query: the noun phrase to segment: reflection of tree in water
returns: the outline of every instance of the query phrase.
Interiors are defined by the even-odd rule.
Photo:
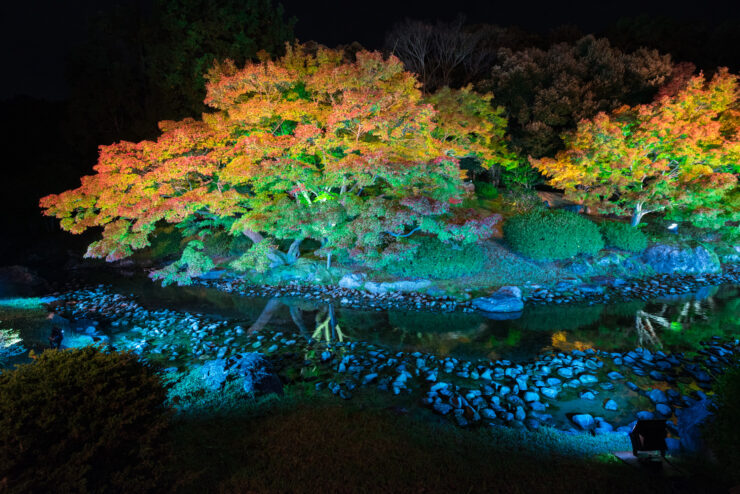
[[[388,324],[397,339],[397,344],[406,344],[412,346],[420,346],[426,348],[434,348],[437,353],[444,355],[448,354],[460,346],[471,343],[481,338],[488,328],[479,315],[456,312],[389,311],[388,316]]]
[[[317,341],[323,341],[328,344],[335,341],[342,342],[344,338],[342,331],[336,320],[334,308],[332,304],[326,304],[323,308],[318,311],[315,317],[316,324],[316,328],[312,336],[313,339]]]
[[[334,308],[332,304],[325,304],[316,310],[315,318],[315,328],[312,333],[305,324],[303,311],[307,309],[296,304],[290,304],[284,303],[280,298],[271,298],[267,303],[260,314],[248,330],[250,334],[263,330],[283,305],[287,306],[292,320],[298,329],[301,335],[309,342],[314,340],[329,343],[336,341],[342,342],[345,336],[337,322]],[[308,311],[314,312],[310,308]]]
[[[698,321],[708,320],[708,314],[716,312],[717,305],[712,295],[704,294],[699,298],[694,298],[684,301],[678,306],[668,303],[663,303],[655,310],[638,310],[635,314],[635,329],[638,339],[638,344],[641,348],[647,345],[662,349],[663,345],[658,331],[679,331]],[[677,314],[672,318],[670,313]]]

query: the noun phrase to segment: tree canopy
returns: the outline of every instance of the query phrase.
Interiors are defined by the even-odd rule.
[[[738,175],[740,171],[740,93],[737,76],[721,69],[709,82],[702,75],[694,77],[672,97],[666,95],[653,103],[619,108],[610,114],[600,113],[592,119],[580,121],[576,131],[565,136],[566,148],[555,157],[533,160],[533,165],[548,177],[552,186],[564,189],[567,197],[593,207],[600,212],[630,213],[633,225],[637,225],[646,213],[665,210],[673,217],[687,219],[700,226],[721,226],[728,220],[737,220],[740,216],[738,205]]]
[[[517,51],[506,48],[499,50],[488,81],[480,85],[493,92],[495,104],[505,107],[514,144],[522,154],[536,157],[551,156],[563,146],[559,136],[562,132],[574,129],[581,119],[590,118],[602,111],[610,111],[625,104],[644,103],[650,101],[660,85],[664,83],[673,71],[670,56],[659,54],[656,50],[639,49],[631,53],[625,53],[611,46],[608,40],[588,35],[573,43],[557,43],[546,49],[532,47]]]
[[[487,104],[491,96],[479,96],[467,90],[439,95],[440,111],[423,101],[416,78],[394,57],[384,58],[377,52],[358,51],[353,62],[345,60],[344,52],[320,47],[312,53],[303,45],[294,45],[280,59],[249,62],[240,70],[231,60],[217,65],[209,72],[205,103],[217,111],[204,114],[202,120],[161,121],[161,135],[156,141],[124,142],[101,147],[95,175],[83,177],[79,188],[41,199],[45,214],[61,218],[61,227],[76,234],[93,227],[103,227],[102,239],[90,245],[86,256],[118,260],[145,246],[159,221],[172,222],[196,238],[184,250],[182,259],[155,275],[167,281],[187,282],[189,277],[211,267],[199,240],[219,229],[250,237],[254,244],[233,266],[262,268],[296,259],[302,239],[311,238],[321,242],[323,256],[342,251],[355,258],[370,260],[392,255],[400,260],[414,252],[415,244],[396,241],[417,232],[433,235],[444,241],[471,242],[487,237],[498,216],[480,217],[457,206],[468,192],[458,165],[459,158],[475,156],[488,163],[511,160],[503,138],[504,119]],[[287,252],[277,250],[280,240],[293,241]],[[441,103],[450,99],[464,103],[453,110]]]

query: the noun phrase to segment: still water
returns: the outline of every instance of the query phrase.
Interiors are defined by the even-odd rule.
[[[510,320],[492,320],[481,314],[457,312],[448,313],[390,310],[360,310],[292,298],[244,297],[205,287],[160,287],[146,280],[123,279],[115,282],[111,291],[133,296],[139,304],[150,309],[167,309],[197,313],[229,321],[260,332],[279,331],[307,338],[370,342],[387,348],[467,358],[525,360],[551,350],[571,351],[591,348],[609,351],[625,351],[640,347],[655,350],[690,352],[699,348],[699,342],[717,335],[723,339],[740,337],[740,286],[705,287],[696,293],[647,301],[634,301],[603,305],[527,306],[521,318]],[[331,317],[334,323],[328,327],[320,324]]]

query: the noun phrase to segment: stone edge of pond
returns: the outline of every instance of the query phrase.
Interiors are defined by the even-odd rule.
[[[676,297],[696,292],[704,288],[727,284],[740,284],[740,264],[724,264],[722,272],[699,274],[659,274],[651,277],[627,279],[608,277],[594,278],[585,282],[575,277],[563,277],[552,289],[536,285],[524,285],[523,306],[546,305],[583,304],[589,305],[652,299],[662,297]],[[337,303],[343,307],[361,310],[382,310],[393,309],[444,312],[485,312],[474,309],[473,300],[459,300],[450,295],[436,296],[420,292],[398,291],[376,292],[354,288],[348,288],[337,285],[310,285],[295,283],[284,285],[257,285],[246,283],[237,278],[223,279],[195,279],[194,284],[218,289],[226,292],[243,296],[286,297],[296,297],[326,303]],[[493,312],[493,318],[515,318],[519,313]]]

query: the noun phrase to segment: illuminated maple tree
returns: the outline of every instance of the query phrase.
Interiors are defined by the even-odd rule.
[[[721,69],[709,82],[702,75],[694,77],[672,97],[666,96],[651,104],[620,108],[611,114],[601,113],[590,120],[581,120],[576,131],[565,136],[566,148],[555,157],[532,160],[533,165],[550,179],[550,184],[564,190],[568,199],[581,202],[603,213],[631,214],[633,226],[639,224],[643,216],[651,212],[666,211],[670,216],[689,220],[700,226],[720,226],[727,220],[738,219],[738,200],[730,201],[731,197],[737,197],[738,177],[740,170],[740,106],[738,77]]]
[[[301,242],[308,237],[322,242],[320,252],[330,262],[332,252],[342,250],[359,259],[376,259],[386,255],[402,256],[413,248],[395,241],[415,233],[433,234],[443,241],[471,242],[487,237],[498,216],[480,217],[456,207],[469,190],[462,178],[457,159],[475,155],[485,163],[510,160],[501,132],[507,123],[488,108],[488,99],[465,90],[461,95],[470,110],[470,119],[445,120],[449,112],[439,112],[423,100],[417,81],[396,58],[365,51],[356,53],[354,61],[345,61],[343,52],[320,47],[312,53],[303,45],[288,46],[283,58],[248,64],[239,70],[229,61],[215,66],[208,75],[206,104],[217,110],[198,119],[160,122],[161,136],[155,141],[121,142],[101,147],[95,175],[83,177],[81,187],[41,199],[44,214],[60,218],[62,228],[76,234],[93,227],[103,227],[102,239],[89,246],[86,256],[116,260],[148,245],[156,225],[162,221],[175,224],[194,238],[180,260],[154,275],[168,282],[183,283],[213,266],[199,239],[220,229],[250,238],[254,245],[232,265],[239,269],[256,268],[260,270],[283,263],[291,263],[298,257]],[[286,252],[277,248],[282,242],[292,243]]]

